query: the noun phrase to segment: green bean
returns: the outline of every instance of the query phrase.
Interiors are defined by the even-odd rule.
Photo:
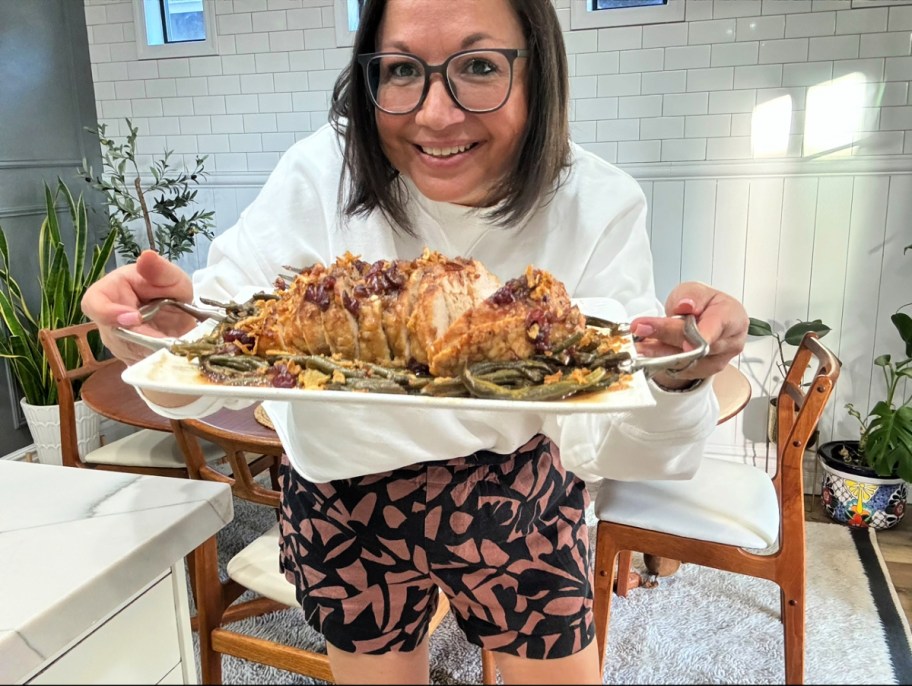
[[[268,375],[258,373],[250,370],[242,370],[221,364],[213,364],[210,357],[200,358],[200,368],[203,374],[208,378],[218,383],[233,385],[248,386],[267,386],[270,384]]]
[[[339,372],[347,378],[363,378],[367,376],[364,370],[338,363],[327,356],[319,355],[276,355],[274,358],[296,363],[309,369],[315,369],[326,374],[331,376],[334,372]]]
[[[601,355],[595,357],[590,366],[602,366],[608,368],[618,368],[621,364],[630,360],[630,354],[625,351],[623,352],[613,352]]]
[[[170,349],[171,353],[176,355],[189,357],[191,359],[205,355],[210,355],[215,353],[224,346],[205,339],[191,342],[178,342],[172,345]]]
[[[576,345],[583,338],[583,331],[579,331],[552,347],[550,352],[553,354],[558,354],[571,347]]]
[[[513,400],[530,400],[537,401],[560,400],[592,387],[604,378],[607,372],[604,368],[595,369],[588,374],[583,381],[568,379],[549,384],[545,384],[515,389],[508,389],[476,377],[467,367],[463,372],[462,378],[470,392],[477,397]]]
[[[461,378],[441,377],[433,379],[419,391],[423,395],[429,395],[437,397],[458,397],[468,395],[466,387]]]
[[[374,375],[392,380],[401,385],[406,385],[413,388],[422,386],[430,380],[430,377],[419,377],[402,368],[388,367],[374,363],[368,362],[362,362],[362,366]]]
[[[257,357],[244,355],[222,355],[214,354],[207,357],[208,364],[244,372],[251,372],[260,369],[265,369],[270,366],[268,362]]]
[[[512,369],[503,369],[481,374],[475,374],[476,377],[494,383],[501,385],[508,384],[526,386],[535,383],[541,383],[544,378],[544,374],[534,377],[520,370]]]
[[[328,384],[327,388],[337,390],[360,391],[367,391],[375,393],[400,394],[404,394],[407,392],[400,385],[388,379],[378,378],[348,378],[344,384]]]
[[[626,327],[620,324],[599,317],[591,316],[585,316],[587,326],[595,327],[606,330],[608,335],[613,336],[621,334]]]

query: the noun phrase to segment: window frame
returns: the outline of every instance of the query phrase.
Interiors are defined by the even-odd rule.
[[[206,31],[206,39],[202,41],[191,41],[168,43],[160,45],[148,45],[147,38],[145,0],[133,0],[134,20],[137,54],[139,60],[218,55],[218,43],[215,0],[202,0],[204,19]]]
[[[650,24],[683,22],[685,17],[685,0],[668,0],[667,4],[663,5],[626,8],[618,8],[593,11],[586,10],[590,0],[571,0],[570,30],[579,30]]]
[[[354,40],[356,32],[349,30],[350,16],[351,10],[357,8],[357,0],[334,0],[334,12],[336,43],[337,47],[350,47],[354,45]]]
[[[878,7],[889,7],[909,5],[912,4],[912,0],[851,0],[851,9],[860,9]]]

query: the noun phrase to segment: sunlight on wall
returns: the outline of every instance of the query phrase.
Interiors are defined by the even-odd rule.
[[[756,106],[753,111],[751,123],[751,146],[754,157],[777,157],[786,155],[788,147],[791,125],[792,103],[791,96],[786,95],[768,101]]]
[[[862,129],[867,93],[867,81],[861,72],[854,72],[839,78],[819,84],[808,89],[803,142],[803,155],[807,157],[828,154],[832,156],[848,156],[857,133]]]

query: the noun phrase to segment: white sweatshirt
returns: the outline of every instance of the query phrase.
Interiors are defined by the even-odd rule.
[[[285,265],[306,266],[316,262],[330,263],[347,250],[370,262],[383,258],[415,259],[427,247],[447,255],[476,257],[503,281],[521,275],[530,263],[559,277],[584,313],[624,322],[638,315],[664,313],[654,293],[651,254],[645,225],[646,205],[642,190],[630,176],[574,144],[572,170],[553,198],[521,227],[505,229],[487,223],[471,208],[428,200],[408,181],[415,237],[397,235],[379,213],[344,221],[338,210],[337,195],[342,162],[341,141],[328,124],[287,150],[255,200],[242,212],[236,224],[213,241],[207,267],[193,273],[195,295],[226,301],[242,292],[269,289]],[[308,481],[321,482],[382,472],[415,463],[455,458],[483,450],[510,454],[540,431],[558,444],[564,466],[586,480],[682,479],[690,477],[698,468],[705,440],[715,427],[718,408],[709,383],[686,393],[666,392],[650,383],[657,405],[629,412],[543,417],[536,413],[498,413],[334,405],[329,394],[324,405],[266,401],[263,406],[275,426],[292,464]],[[227,404],[222,399],[202,398],[182,408],[152,408],[168,417],[204,416]]]

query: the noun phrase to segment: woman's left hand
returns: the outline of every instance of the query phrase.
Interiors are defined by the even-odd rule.
[[[650,357],[674,354],[694,348],[684,339],[682,319],[668,318],[672,315],[694,314],[700,333],[709,345],[709,353],[686,369],[671,375],[663,371],[654,377],[660,387],[673,388],[685,386],[692,380],[707,378],[722,370],[733,358],[742,352],[746,339],[749,322],[747,312],[741,303],[733,297],[699,282],[685,282],[674,288],[666,300],[665,306],[668,317],[638,317],[631,322],[631,331],[638,340],[637,349],[639,354]]]

